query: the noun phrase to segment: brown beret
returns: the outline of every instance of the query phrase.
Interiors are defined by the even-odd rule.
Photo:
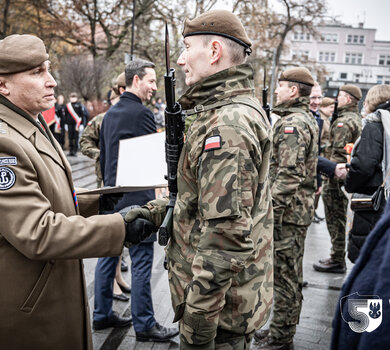
[[[360,100],[362,97],[362,93],[360,88],[354,85],[345,85],[340,88],[340,91],[342,91],[346,92],[358,100]]]
[[[322,100],[322,101],[320,106],[323,107],[327,107],[335,103],[335,100],[333,98],[325,97]]]
[[[245,47],[245,52],[249,55],[251,52],[251,42],[247,35],[246,31],[238,17],[231,12],[226,10],[215,10],[206,12],[192,20],[186,19],[184,23],[183,34],[184,38],[193,35],[216,35],[225,37],[230,39]]]
[[[117,78],[115,83],[118,87],[121,86],[119,87],[124,87],[126,86],[125,77],[125,72],[121,73]]]
[[[118,95],[112,88],[110,95],[110,100],[112,100],[120,96],[121,95]]]
[[[314,86],[315,82],[310,72],[307,68],[301,67],[296,67],[298,68],[294,68],[288,69],[282,72],[280,76],[279,81],[286,81],[298,83],[303,84],[310,86]]]
[[[0,74],[9,74],[21,72],[37,67],[49,58],[43,41],[37,37],[32,35],[23,35],[16,34],[5,37],[3,40],[0,40]]]

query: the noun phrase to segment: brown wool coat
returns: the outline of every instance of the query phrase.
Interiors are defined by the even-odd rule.
[[[106,216],[93,216],[86,218],[80,215],[97,211],[96,197],[78,196],[79,208],[75,207],[72,193],[73,189],[70,166],[58,144],[58,152],[34,124],[0,103],[0,170],[6,168],[15,174],[15,183],[8,189],[0,187],[0,349],[15,350],[71,350],[92,349],[88,302],[81,258],[104,256],[115,256],[121,253],[125,232],[122,217],[118,214]],[[6,157],[15,157],[17,165],[4,165]]]

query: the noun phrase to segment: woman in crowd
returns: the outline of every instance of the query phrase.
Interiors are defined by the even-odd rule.
[[[390,167],[390,86],[386,85],[376,85],[368,91],[365,101],[364,106],[367,116],[363,121],[363,128],[361,137],[356,141],[352,153],[352,159],[350,165],[348,174],[345,181],[345,189],[350,193],[361,193],[369,195],[373,194],[383,182],[386,172]],[[379,211],[355,211],[351,232],[350,230],[348,237],[348,258],[353,262],[355,262],[366,238],[369,233],[374,227],[383,212],[385,204],[385,200],[383,197]],[[387,184],[384,188],[390,188]]]

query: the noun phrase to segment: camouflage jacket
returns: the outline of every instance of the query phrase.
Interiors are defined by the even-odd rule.
[[[361,134],[362,124],[361,115],[358,113],[357,104],[350,104],[338,108],[338,116],[336,120],[332,122],[330,129],[330,139],[329,144],[325,151],[325,156],[330,160],[339,163],[344,163],[348,161],[347,153],[344,147],[349,143],[354,143]]]
[[[195,106],[198,112],[189,128],[178,166],[178,194],[174,212],[173,234],[167,248],[170,286],[176,321],[182,319],[181,335],[187,343],[201,345],[213,340],[218,327],[230,332],[241,334],[249,333],[261,327],[269,316],[273,293],[272,242],[272,207],[268,174],[271,145],[271,128],[266,116],[254,94],[253,71],[249,65],[243,64],[217,73],[191,86],[179,101],[188,115]],[[242,99],[245,104],[234,102],[230,99]]]
[[[105,113],[101,113],[93,118],[87,125],[82,134],[79,141],[80,145],[80,149],[82,153],[90,158],[94,159],[96,161],[95,166],[95,172],[98,182],[102,181],[102,177],[100,165],[100,147],[99,149],[100,132],[101,126]]]
[[[324,155],[324,151],[328,145],[329,144],[330,134],[330,120],[325,114],[320,111],[320,115],[322,120],[324,121],[323,124],[321,136],[320,138],[321,142],[321,150],[320,155]]]
[[[271,191],[274,204],[274,216],[275,224],[290,223],[305,227],[311,223],[314,213],[314,194],[316,190],[316,171],[318,156],[318,126],[316,121],[312,116],[309,110],[309,100],[305,96],[300,98],[278,105],[272,111],[281,117],[275,123],[273,128],[274,132],[273,139],[273,151],[270,168],[270,178],[272,185]]]

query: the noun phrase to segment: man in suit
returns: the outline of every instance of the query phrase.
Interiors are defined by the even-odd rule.
[[[126,89],[120,97],[120,101],[107,112],[102,124],[100,136],[100,159],[103,181],[106,186],[115,186],[118,158],[119,140],[146,135],[157,132],[152,112],[142,104],[149,100],[157,89],[156,82],[156,76],[153,63],[142,60],[130,61],[125,70],[125,77]],[[153,246],[156,238],[153,234],[150,239],[144,241],[134,250],[132,246],[129,250],[132,263],[131,267],[132,279],[131,306],[134,327],[137,341],[168,341],[179,333],[177,329],[169,329],[160,325],[154,318],[154,314],[150,282],[153,259]],[[105,319],[112,313],[112,283],[115,276],[115,268],[118,262],[118,258],[99,258],[95,273],[95,297],[94,320],[93,325],[94,329],[101,329],[106,328]],[[132,205],[143,205],[155,198],[154,190],[146,190],[125,194],[113,210],[118,211],[125,207]],[[135,170],[139,164],[134,164]]]
[[[76,196],[70,166],[60,146],[51,133],[40,112],[53,108],[55,102],[54,91],[56,84],[50,72],[50,64],[43,40],[31,35],[12,35],[0,40],[0,210],[2,217],[0,228],[0,316],[0,349],[81,350],[92,350],[88,302],[81,258],[120,255],[124,242],[136,243],[145,239],[154,227],[148,224],[143,225],[146,231],[138,237],[134,234],[140,231],[125,222],[120,214],[98,216],[98,196]],[[110,317],[112,323],[127,321],[114,314]]]

